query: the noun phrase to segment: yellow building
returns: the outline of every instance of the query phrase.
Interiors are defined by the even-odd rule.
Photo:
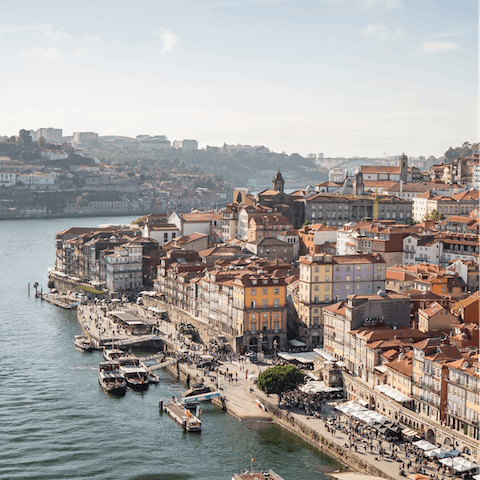
[[[245,351],[251,350],[257,352],[262,351],[268,353],[286,346],[287,319],[286,288],[285,278],[273,275],[248,272],[236,277],[233,281],[233,316],[237,326],[237,337],[243,337],[243,347]]]

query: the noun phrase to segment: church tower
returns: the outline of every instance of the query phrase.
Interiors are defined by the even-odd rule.
[[[408,157],[407,157],[404,152],[399,158],[400,178],[400,180],[404,182],[405,183],[407,183],[408,165]]]
[[[274,178],[272,182],[272,189],[279,192],[284,192],[284,188],[285,182],[279,170]]]
[[[355,174],[354,178],[353,187],[353,191],[354,195],[364,195],[364,191],[363,174],[359,172]]]

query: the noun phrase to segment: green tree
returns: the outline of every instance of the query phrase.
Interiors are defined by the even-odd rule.
[[[39,147],[44,148],[46,144],[45,138],[42,136],[39,137],[37,142]]]
[[[434,221],[440,221],[444,219],[445,218],[443,214],[442,214],[436,210],[432,210],[431,212],[425,215],[425,221],[433,220]]]
[[[19,133],[19,142],[25,145],[29,145],[32,143],[32,139],[29,131],[24,129],[21,129]]]
[[[303,372],[293,365],[288,365],[286,366],[277,366],[267,369],[258,376],[257,385],[260,390],[268,394],[277,394],[279,403],[282,393],[287,392],[294,389],[305,380]]]
[[[303,227],[311,224],[310,220],[306,220],[301,226]]]

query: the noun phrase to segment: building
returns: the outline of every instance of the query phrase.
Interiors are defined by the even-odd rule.
[[[188,235],[192,233],[203,233],[208,235],[209,241],[216,241],[217,237],[216,230],[221,231],[222,223],[222,214],[217,212],[202,212],[178,213],[174,211],[168,216],[168,223],[174,224],[182,234],[180,235]]]
[[[94,143],[98,142],[98,133],[90,132],[75,132],[73,133],[72,142],[72,146],[75,148],[86,146],[91,143],[94,142]]]
[[[300,244],[300,253],[303,255],[313,255],[317,253],[321,253],[321,246],[329,242],[336,243],[337,239],[337,228],[320,224],[309,224],[311,225],[306,225],[297,231],[298,233]]]
[[[423,332],[427,332],[440,329],[451,329],[454,325],[459,324],[458,317],[436,302],[433,302],[427,309],[418,309],[418,329]]]
[[[348,221],[358,222],[367,218],[370,219],[407,221],[412,215],[412,205],[411,201],[404,200],[389,196],[381,197],[370,195],[359,195],[339,193],[332,194],[328,193],[317,193],[316,195],[305,198],[305,219],[313,223],[323,223],[330,226],[336,226],[341,227]]]
[[[277,238],[269,237],[262,237],[255,240],[246,242],[245,247],[248,251],[261,258],[265,258],[270,260],[281,259],[288,263],[292,262],[294,257],[293,244],[282,241]]]
[[[183,235],[172,239],[171,241],[164,245],[165,250],[176,249],[182,249],[186,250],[199,252],[206,249],[208,246],[208,235],[204,233],[199,233],[195,232],[188,235]]]
[[[282,349],[286,348],[287,317],[286,290],[285,278],[267,274],[255,273],[240,273],[233,281],[233,316],[234,322],[237,326],[237,337],[241,337],[239,341],[240,350],[262,351],[268,353],[277,348]]]
[[[7,187],[16,185],[16,180],[17,174],[12,172],[0,172],[0,187],[3,186]]]
[[[252,213],[249,215],[247,235],[246,241],[251,242],[267,237],[272,238],[276,238],[279,233],[283,233],[292,229],[293,225],[290,222],[287,217],[271,212],[273,213]]]
[[[190,150],[198,150],[198,142],[195,140],[183,140],[181,141],[177,140],[173,142],[173,148],[177,149]]]
[[[390,180],[407,182],[408,178],[408,157],[403,153],[399,158],[398,162],[398,166],[367,166],[363,165],[360,167],[360,171],[363,175],[365,180],[372,180],[376,181],[383,180]]]

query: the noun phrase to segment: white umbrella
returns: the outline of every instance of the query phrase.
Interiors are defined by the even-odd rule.
[[[416,446],[422,450],[426,451],[434,449],[438,448],[437,447],[429,442],[424,440],[419,440],[421,441],[414,442],[413,445]]]

